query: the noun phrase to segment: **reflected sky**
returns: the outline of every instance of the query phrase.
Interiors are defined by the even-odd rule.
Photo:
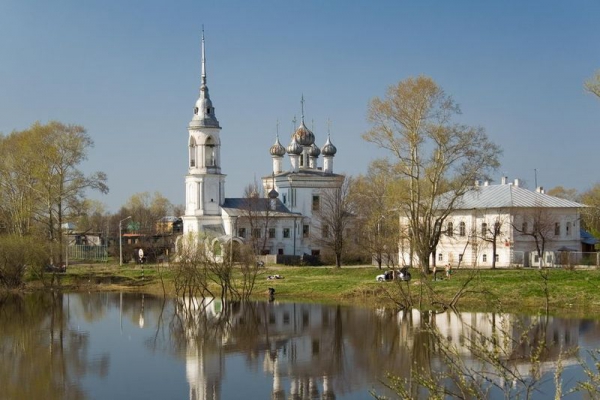
[[[585,349],[599,349],[600,331],[598,321],[495,313],[449,313],[437,314],[327,305],[267,302],[223,304],[220,300],[190,298],[168,299],[135,293],[83,293],[79,294],[38,294],[4,297],[0,304],[0,350],[3,361],[0,371],[0,385],[14,399],[44,398],[133,399],[366,399],[373,388],[379,394],[389,394],[381,384],[388,372],[408,379],[414,365],[434,373],[453,374],[443,354],[450,352],[458,357],[469,371],[477,371],[496,387],[491,397],[499,396],[502,390],[517,390],[513,379],[498,375],[484,360],[492,353],[524,383],[542,379],[538,398],[545,398],[554,391],[552,372],[559,358],[565,368],[565,389],[572,387],[581,376],[578,355],[586,355]],[[532,369],[530,354],[541,348],[539,370]],[[426,398],[426,392],[416,391],[411,395]],[[447,386],[454,390],[451,380],[446,379]]]

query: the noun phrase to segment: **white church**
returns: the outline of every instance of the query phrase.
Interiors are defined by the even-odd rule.
[[[226,175],[222,172],[221,157],[221,126],[216,116],[207,85],[204,34],[202,40],[202,67],[200,93],[195,105],[192,119],[188,127],[188,170],[185,180],[185,214],[182,218],[184,234],[204,235],[222,246],[260,241],[259,254],[295,256],[311,255],[320,256],[323,249],[319,245],[319,237],[327,228],[321,226],[316,215],[320,206],[320,198],[324,190],[340,188],[345,176],[334,173],[333,162],[337,150],[328,137],[323,147],[319,148],[315,143],[315,135],[306,126],[304,120],[304,102],[302,98],[302,118],[299,126],[295,131],[287,148],[280,143],[278,136],[269,150],[272,161],[272,171],[261,179],[266,197],[225,198]],[[289,161],[289,170],[284,167],[286,154]],[[318,165],[320,155],[323,160],[322,167]]]

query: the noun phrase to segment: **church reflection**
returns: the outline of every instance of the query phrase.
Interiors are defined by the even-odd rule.
[[[526,377],[534,370],[538,375],[553,369],[559,357],[564,367],[578,362],[574,354],[583,327],[578,319],[573,321],[545,316],[521,316],[478,312],[462,313],[400,312],[324,305],[272,302],[224,303],[217,299],[182,298],[177,301],[176,310],[178,324],[171,324],[178,332],[173,336],[185,341],[186,371],[191,400],[221,399],[224,382],[235,377],[227,377],[227,357],[234,355],[244,355],[247,369],[264,371],[270,381],[272,399],[334,399],[354,391],[372,387],[389,372],[401,377],[409,377],[411,367],[434,369],[445,368],[439,355],[441,348],[450,349],[470,368],[486,371],[484,354],[494,354],[517,374]],[[539,349],[541,344],[541,368],[535,370],[530,362],[532,349]],[[499,380],[498,385],[510,385],[491,371],[488,378]]]

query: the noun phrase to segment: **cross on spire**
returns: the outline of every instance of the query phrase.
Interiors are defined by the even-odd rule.
[[[301,120],[303,124],[304,122],[304,103],[305,101],[302,93],[301,102],[301,113],[302,111]]]

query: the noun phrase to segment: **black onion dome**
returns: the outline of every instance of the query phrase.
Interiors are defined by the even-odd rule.
[[[271,199],[276,199],[278,197],[278,193],[273,187],[273,189],[269,191],[268,196]]]
[[[309,156],[312,157],[317,157],[321,154],[321,150],[313,143],[310,147],[308,153]]]
[[[287,150],[288,154],[299,155],[302,153],[302,147],[298,142],[295,137],[292,137],[292,141],[288,147]]]
[[[321,150],[323,156],[333,156],[335,155],[337,151],[336,147],[332,144],[329,137],[328,138],[326,143]]]

